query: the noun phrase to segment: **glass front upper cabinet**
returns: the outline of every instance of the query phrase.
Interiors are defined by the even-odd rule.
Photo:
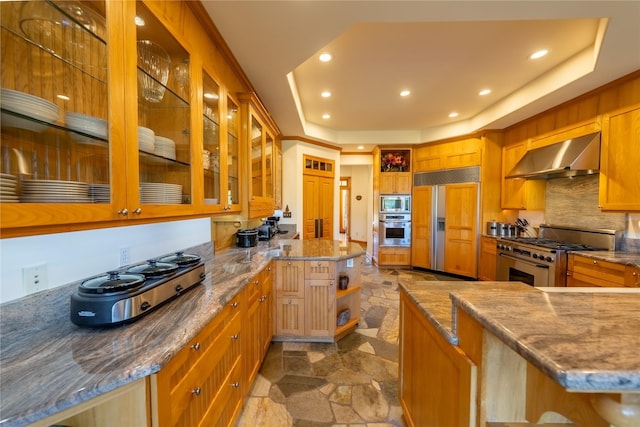
[[[239,115],[238,104],[228,97],[227,100],[227,165],[227,198],[225,206],[225,210],[233,210],[232,205],[239,205],[240,201],[239,152],[239,123],[240,117]]]
[[[159,205],[174,204],[192,204],[191,186],[190,95],[190,58],[188,53],[150,11],[140,2],[136,2],[138,107],[139,188],[141,204]]]
[[[262,182],[263,176],[263,165],[262,161],[263,151],[263,139],[262,126],[252,114],[251,121],[251,157],[250,155],[251,163],[251,197],[263,197],[263,192]]]
[[[44,225],[71,221],[63,206],[71,204],[92,205],[75,212],[73,220],[99,220],[110,214],[108,206],[112,201],[109,146],[108,99],[108,46],[105,1],[76,2],[14,1],[0,3],[1,50],[2,54],[1,85],[0,201],[3,205],[3,226]],[[35,203],[40,207],[28,208]]]
[[[220,134],[220,104],[219,100],[220,90],[219,85],[210,77],[204,72],[203,77],[203,158],[204,184],[204,203],[207,205],[218,205],[226,201],[221,198],[221,185],[220,162],[221,157]]]

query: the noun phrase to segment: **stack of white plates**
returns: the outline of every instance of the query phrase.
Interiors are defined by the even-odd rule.
[[[110,203],[110,184],[89,184],[89,188],[88,193],[89,197],[93,203]]]
[[[85,133],[86,134],[100,138],[106,139],[108,134],[107,123],[105,120],[90,116],[72,112],[67,112],[65,115],[65,123],[68,128]],[[75,134],[71,136],[79,142],[92,143],[101,143],[98,141],[94,141],[83,136]]]
[[[60,112],[58,106],[42,98],[22,92],[17,91],[5,88],[0,89],[0,104],[2,108],[10,111],[34,118],[47,123],[55,123],[59,118]],[[43,132],[48,126],[44,124],[21,118],[8,114],[2,112],[2,126],[24,129],[36,132]]]
[[[19,201],[31,203],[90,203],[91,201],[88,195],[88,184],[84,182],[51,180],[42,180],[31,179],[22,181],[22,194]]]
[[[175,142],[171,139],[159,136],[155,136],[155,146],[154,153],[160,156],[174,160],[176,159],[176,153]]]
[[[17,189],[17,177],[13,175],[4,173],[0,173],[0,203],[13,203],[18,202]]]
[[[182,204],[182,185],[163,183],[141,182],[140,185],[140,193],[141,203],[150,204]]]
[[[149,153],[153,153],[155,148],[155,135],[154,131],[148,128],[139,126],[138,129],[138,136],[139,150],[144,151]]]

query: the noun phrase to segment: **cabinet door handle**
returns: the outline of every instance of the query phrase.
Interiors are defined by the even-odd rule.
[[[194,344],[190,347],[195,351],[198,351],[201,347],[200,343],[198,342]]]
[[[237,308],[238,306],[238,302],[234,302],[230,305],[234,308]]]
[[[136,215],[140,215],[142,210],[141,209],[139,206],[138,208],[133,211],[132,213]]]
[[[237,340],[239,338],[239,334],[235,334],[231,336],[232,341],[233,340]]]
[[[289,306],[291,303],[292,305],[292,301],[290,298],[288,301]]]
[[[230,387],[237,388],[238,388],[240,384],[238,383],[240,382],[236,382],[229,384],[232,386]]]
[[[334,284],[334,283],[332,280],[329,284],[329,286],[333,286]]]
[[[202,388],[198,387],[194,389],[192,389],[191,393],[194,395],[199,396],[201,393],[201,389]]]
[[[258,286],[259,284],[259,280],[255,280],[254,283],[255,286]]]
[[[593,264],[596,265],[598,264],[597,260],[593,260]]]
[[[128,215],[128,210],[125,208],[122,209],[117,212],[119,215],[126,216]]]

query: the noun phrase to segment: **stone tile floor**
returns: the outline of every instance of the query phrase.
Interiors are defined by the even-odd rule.
[[[365,263],[361,272],[361,321],[356,330],[335,343],[272,343],[237,424],[238,427],[400,427],[402,413],[398,396],[398,357],[399,303],[398,280],[439,280],[437,275],[420,271],[384,269]]]

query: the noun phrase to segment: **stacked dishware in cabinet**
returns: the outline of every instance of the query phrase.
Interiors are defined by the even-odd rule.
[[[1,90],[0,97],[1,114],[2,160],[0,167],[2,184],[1,203],[109,203],[110,175],[108,141],[107,32],[104,2],[60,2],[26,1],[22,2],[1,2],[0,7],[2,56]]]

